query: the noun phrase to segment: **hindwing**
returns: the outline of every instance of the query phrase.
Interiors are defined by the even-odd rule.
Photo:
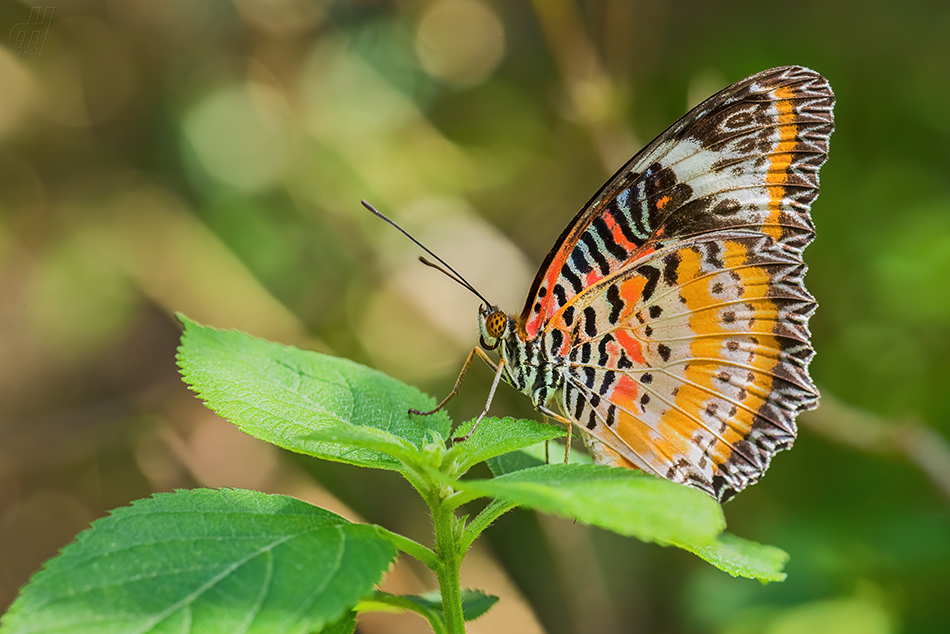
[[[578,317],[568,326],[560,312],[550,326],[565,333],[565,367],[561,406],[584,429],[596,462],[638,468],[698,488],[723,501],[759,478],[776,452],[791,445],[796,435],[795,415],[814,406],[819,395],[806,370],[813,354],[807,322],[816,305],[802,283],[804,264],[769,236],[744,232],[720,232],[665,247],[637,264],[621,270],[574,298],[566,308]]]

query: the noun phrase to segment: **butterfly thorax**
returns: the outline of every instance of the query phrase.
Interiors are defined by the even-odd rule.
[[[543,332],[537,338],[526,338],[517,325],[516,319],[493,306],[487,307],[482,306],[479,310],[480,345],[487,350],[497,350],[504,361],[504,380],[529,397],[536,408],[545,407],[548,402],[561,388],[564,382],[563,369],[565,360],[547,345],[547,338]]]

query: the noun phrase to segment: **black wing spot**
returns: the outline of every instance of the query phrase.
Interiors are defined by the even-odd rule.
[[[598,345],[598,350],[600,354],[597,364],[603,367],[606,366],[609,360],[609,355],[608,346],[612,340],[609,336],[603,336]]]
[[[658,352],[660,356],[664,362],[668,362],[670,358],[671,354],[671,350],[668,345],[663,344],[658,345]]]
[[[552,349],[556,352],[560,350],[564,340],[564,336],[562,332],[557,329],[551,330]]]
[[[721,269],[725,267],[724,262],[722,259],[722,250],[720,245],[714,241],[712,242],[708,242],[706,246],[706,251],[704,259],[707,263],[717,268]]]
[[[612,325],[619,321],[624,306],[624,302],[620,296],[618,285],[614,284],[608,288],[606,295],[608,301],[611,307],[611,312],[609,317],[609,321]]]
[[[570,284],[575,294],[580,292],[583,287],[580,277],[577,276],[571,268],[570,263],[565,263],[561,270],[561,274]]]
[[[666,256],[664,259],[663,278],[665,283],[671,286],[677,285],[678,276],[677,269],[681,261],[681,257],[679,253],[673,253]]]
[[[590,338],[596,337],[598,333],[596,321],[596,312],[594,308],[589,306],[583,310],[585,321],[585,332]]]
[[[640,273],[646,278],[646,283],[642,292],[642,299],[647,300],[651,298],[656,289],[660,276],[660,271],[656,268],[652,266],[641,266],[638,271]]]
[[[586,275],[592,271],[592,268],[586,257],[585,249],[580,249],[575,246],[575,247],[570,256],[571,261],[574,266],[582,275]]]
[[[595,412],[592,408],[589,414],[589,419],[586,425],[587,428],[591,430],[595,429],[597,422]]]
[[[594,261],[597,265],[602,275],[606,276],[610,270],[609,264],[596,240],[590,232],[586,232],[582,235],[581,240],[587,248],[588,254]]]
[[[563,319],[567,327],[569,327],[573,325],[575,311],[574,306],[569,306],[564,310],[563,315]]]
[[[588,389],[593,389],[595,382],[595,368],[588,366],[583,368],[584,374],[584,383]]]
[[[614,259],[621,262],[627,259],[628,252],[616,242],[603,216],[599,215],[594,220],[591,225],[597,234],[604,246]]]

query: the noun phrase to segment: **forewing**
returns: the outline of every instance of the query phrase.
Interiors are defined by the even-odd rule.
[[[806,370],[813,354],[807,322],[816,305],[802,284],[805,267],[799,255],[766,234],[729,230],[692,238],[659,250],[643,261],[617,273],[575,297],[550,325],[565,334],[566,371],[562,406],[566,414],[589,431],[588,444],[596,462],[622,466],[634,466],[704,491],[722,501],[759,479],[776,452],[790,446],[796,436],[796,413],[814,407],[819,395]]]
[[[833,93],[823,76],[802,67],[786,67],[767,70],[740,81],[703,102],[661,134],[614,175],[571,222],[550,251],[535,278],[518,323],[529,340],[576,295],[632,262],[677,241],[715,231],[738,229],[761,233],[790,251],[801,251],[812,239],[813,227],[808,210],[819,189],[818,170],[827,158],[828,141],[833,128]]]

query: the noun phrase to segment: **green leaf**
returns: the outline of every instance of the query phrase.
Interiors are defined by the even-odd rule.
[[[488,480],[455,481],[452,485],[461,490],[504,499],[542,511],[572,518],[646,541],[673,544],[710,545],[726,526],[721,507],[714,500],[698,491],[639,472],[596,465],[568,465],[560,464],[529,468]]]
[[[785,581],[784,566],[790,558],[786,552],[776,547],[761,544],[738,537],[729,533],[724,533],[712,544],[701,546],[676,544],[692,552],[713,565],[735,577],[738,576],[757,579],[764,582]]]
[[[377,591],[372,598],[362,601],[357,607],[357,612],[399,612],[410,611],[415,612],[426,618],[435,634],[446,634],[447,632],[442,611],[441,599],[436,604],[416,595],[395,595],[381,591]]]
[[[477,619],[489,611],[498,601],[498,597],[479,590],[463,589],[461,593],[461,598],[464,620],[469,621]],[[440,592],[435,591],[417,595],[406,595],[407,598],[421,605],[425,605],[442,613],[442,598]]]
[[[466,621],[470,621],[479,618],[488,612],[498,602],[498,597],[493,595],[488,594],[480,590],[468,589],[463,589],[462,594],[463,616]]]
[[[369,594],[396,557],[396,549],[371,525],[357,525],[327,511],[289,497],[239,490],[201,490],[156,495],[115,511],[108,517],[96,521],[33,576],[4,618],[1,634],[54,633],[200,632],[204,633],[257,632],[271,634],[312,632],[339,621],[364,597]]]
[[[326,626],[319,630],[320,634],[354,634],[356,627],[356,612],[351,610],[346,612],[342,618],[335,622]]]
[[[515,451],[544,441],[566,436],[566,430],[558,425],[542,423],[534,420],[506,418],[502,419],[487,417],[480,422],[471,437],[464,441],[455,443],[446,455],[446,460],[455,462],[450,472],[460,475],[476,464],[497,456]],[[464,436],[471,425],[466,423],[455,432],[456,436]]]
[[[197,392],[207,406],[251,435],[289,450],[326,459],[363,466],[399,470],[401,461],[378,450],[307,439],[305,433],[330,426],[353,425],[381,430],[401,439],[411,446],[421,449],[432,441],[433,432],[439,438],[448,438],[452,422],[442,412],[429,416],[409,415],[408,409],[430,410],[435,406],[434,400],[414,388],[376,371],[347,360],[264,341],[237,331],[225,331],[203,326],[178,315],[185,327],[177,358],[185,382]]]
[[[437,591],[425,593],[420,595],[394,595],[379,591],[374,594],[373,598],[360,602],[359,611],[379,611],[380,607],[373,605],[386,606],[381,609],[392,608],[415,611],[427,618],[433,626],[433,630],[437,632],[445,630],[444,621],[442,614],[443,607],[441,594]],[[479,590],[465,589],[461,591],[461,598],[464,621],[470,621],[479,618],[488,612],[498,602],[498,597]]]

